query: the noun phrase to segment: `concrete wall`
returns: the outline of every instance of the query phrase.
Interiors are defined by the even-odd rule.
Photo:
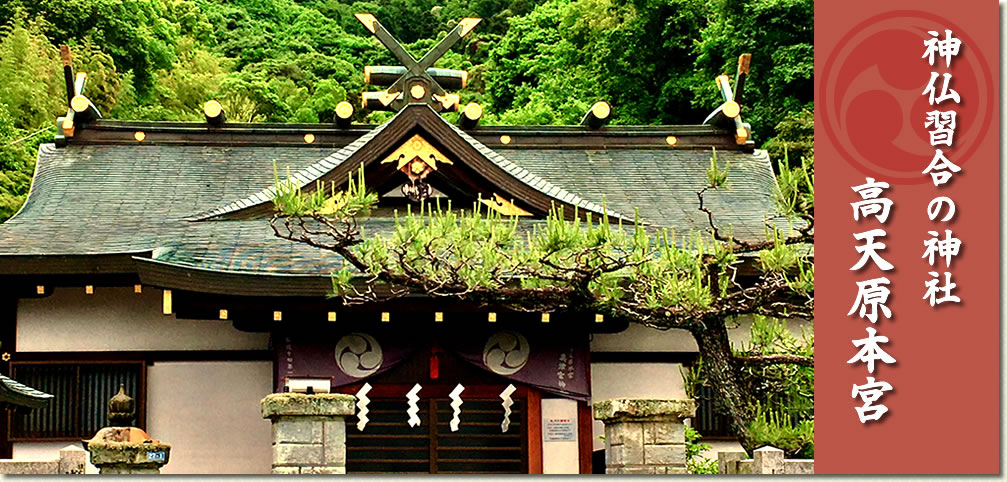
[[[230,322],[218,320],[178,320],[174,316],[162,314],[162,290],[145,287],[142,293],[134,293],[132,288],[109,288],[95,287],[93,295],[87,295],[83,288],[57,288],[52,295],[43,298],[18,300],[17,350],[22,351],[106,351],[267,349],[268,345],[268,334],[242,332],[234,329]]]
[[[262,418],[260,400],[272,390],[272,364],[268,362],[164,362],[148,367],[148,432],[151,437],[172,445],[170,461],[161,471],[165,474],[267,474],[271,472],[271,422]]]

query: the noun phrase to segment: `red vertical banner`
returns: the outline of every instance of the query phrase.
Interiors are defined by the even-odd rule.
[[[816,388],[816,473],[919,474],[988,474],[999,473],[999,312],[998,5],[994,2],[951,3],[931,0],[863,2],[820,1],[815,3],[816,203]]]

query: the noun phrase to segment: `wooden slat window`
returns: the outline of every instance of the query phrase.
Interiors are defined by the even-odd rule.
[[[108,400],[118,392],[120,385],[124,385],[128,395],[135,399],[137,410],[136,426],[144,428],[145,386],[145,366],[143,362],[58,362],[21,362],[12,364],[13,378],[29,386],[55,396],[48,406],[25,413],[14,413],[9,424],[9,441],[81,440],[90,438],[100,429],[109,425],[107,413]]]
[[[696,415],[693,419],[693,428],[703,437],[727,437],[731,435],[729,428],[728,419],[725,415],[720,414],[716,409],[715,398],[712,388],[704,386],[700,386],[697,398],[697,408]]]
[[[453,412],[449,399],[438,398],[419,401],[421,425],[414,428],[407,424],[407,402],[402,399],[373,399],[369,405],[368,424],[363,432],[356,430],[357,417],[350,417],[347,422],[347,473],[372,473],[507,474],[528,472],[524,400],[515,399],[508,432],[504,433],[501,428],[504,412],[500,400],[465,399],[462,408],[460,429],[452,433],[449,425]]]

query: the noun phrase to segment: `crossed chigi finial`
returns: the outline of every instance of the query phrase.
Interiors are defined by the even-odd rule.
[[[78,127],[92,120],[100,119],[102,117],[96,106],[83,94],[87,77],[86,73],[82,72],[74,73],[71,53],[68,46],[61,44],[60,49],[62,62],[64,67],[64,74],[67,94],[68,110],[66,116],[57,118],[57,137],[61,139],[68,137],[73,137]]]
[[[480,18],[464,18],[434,47],[418,60],[408,53],[405,49],[371,13],[357,13],[356,17],[396,58],[403,66],[365,66],[365,83],[373,85],[385,85],[389,86],[382,92],[363,92],[363,107],[376,110],[399,111],[409,103],[427,103],[437,112],[458,110],[459,96],[446,92],[444,88],[464,88],[467,82],[467,71],[431,68],[446,52],[481,22]]]
[[[723,127],[735,129],[735,138],[738,145],[746,144],[750,136],[751,128],[750,124],[743,122],[740,115],[740,104],[745,83],[750,69],[751,53],[745,53],[739,57],[734,89],[730,86],[730,81],[727,75],[721,75],[717,77],[716,82],[717,88],[725,102],[719,106],[704,120],[703,124],[711,123]]]

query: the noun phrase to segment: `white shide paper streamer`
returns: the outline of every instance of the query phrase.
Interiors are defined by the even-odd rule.
[[[366,382],[357,393],[355,397],[359,400],[356,404],[358,411],[357,415],[358,419],[357,426],[358,431],[363,431],[369,420],[367,416],[369,410],[367,407],[370,401],[366,394],[373,388]]]
[[[417,415],[419,411],[417,403],[420,399],[418,396],[418,392],[423,388],[418,382],[412,388],[407,394],[408,405],[407,414],[409,415],[408,424],[412,427],[416,427],[421,424],[421,420]]]
[[[509,384],[500,394],[499,396],[502,400],[502,405],[505,411],[503,420],[501,424],[502,432],[508,432],[510,424],[511,407],[514,403],[511,396],[516,390],[516,388],[513,384]]]
[[[460,394],[466,389],[462,384],[458,384],[449,395],[449,398],[453,401],[449,404],[453,409],[453,417],[449,423],[451,431],[455,432],[459,430],[461,409],[460,408],[463,403],[462,399],[460,398]]]

